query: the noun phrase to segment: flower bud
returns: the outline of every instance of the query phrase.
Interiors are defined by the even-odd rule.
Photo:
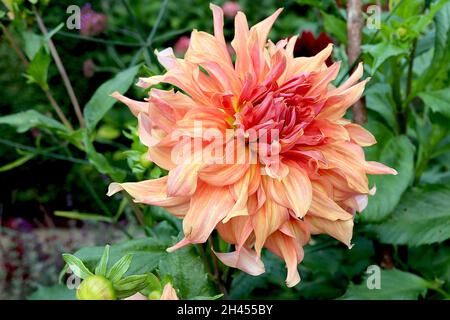
[[[156,290],[154,291],[153,291],[148,295],[148,299],[151,300],[160,300],[161,294],[161,292]]]
[[[81,283],[77,291],[76,295],[78,300],[116,300],[116,295],[111,281],[102,276],[95,275],[87,278]]]
[[[409,31],[405,28],[401,27],[397,29],[396,32],[399,37],[399,38],[403,38],[407,33]]]
[[[147,155],[148,154],[144,153],[142,155],[141,153],[140,159],[140,163],[144,168],[148,168],[152,165],[152,161],[149,160]]]

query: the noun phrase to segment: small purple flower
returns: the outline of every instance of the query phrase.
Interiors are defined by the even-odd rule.
[[[93,10],[90,3],[86,3],[81,10],[81,25],[80,34],[87,36],[94,36],[99,34],[106,30],[107,24],[107,17],[105,14],[99,13]]]
[[[94,63],[92,59],[88,59],[83,62],[83,74],[86,78],[90,78],[94,75],[95,71],[95,67]]]

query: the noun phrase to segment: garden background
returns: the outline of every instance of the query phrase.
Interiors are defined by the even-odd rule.
[[[343,61],[335,84],[341,83],[359,60],[364,62],[365,77],[372,77],[355,112],[347,115],[368,128],[377,138],[378,144],[366,149],[366,158],[388,164],[400,173],[396,176],[376,176],[369,179],[378,190],[363,213],[356,216],[352,249],[327,236],[316,237],[305,249],[305,259],[299,266],[302,282],[293,288],[285,288],[285,263],[270,253],[264,252],[266,274],[256,277],[228,268],[214,260],[208,245],[195,245],[169,254],[164,251],[179,236],[181,223],[161,208],[135,204],[124,194],[106,197],[107,186],[112,181],[133,181],[164,176],[166,172],[144,158],[146,148],[138,141],[136,120],[125,106],[114,101],[108,94],[116,90],[141,101],[147,93],[133,85],[138,77],[159,74],[162,70],[153,52],[171,46],[179,57],[186,51],[191,29],[212,31],[212,18],[208,0],[125,0],[99,1],[3,0],[0,8],[0,299],[73,299],[76,291],[69,288],[72,280],[61,254],[65,252],[73,253],[89,267],[95,266],[106,244],[111,244],[111,264],[130,252],[134,255],[126,275],[153,272],[160,279],[170,279],[181,298],[219,298],[250,299],[450,299],[450,97],[449,76],[450,40],[450,2],[441,0],[349,1],[357,7],[348,6],[347,1],[273,0],[214,1],[225,11],[225,38],[230,42],[233,35],[233,18],[238,9],[246,12],[250,26],[270,15],[279,7],[285,8],[269,36],[274,41],[300,34],[294,53],[299,56],[313,56],[331,42],[335,43],[332,61]],[[381,267],[381,289],[369,290],[366,279],[370,276],[370,266]],[[81,8],[81,29],[69,29],[72,5]],[[348,7],[361,15],[362,20],[348,21]],[[211,242],[217,249],[226,245],[215,236]],[[351,30],[362,30],[361,44]]]

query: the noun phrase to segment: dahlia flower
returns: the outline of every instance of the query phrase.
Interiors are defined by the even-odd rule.
[[[187,245],[205,242],[215,229],[226,242],[234,245],[234,251],[214,253],[224,264],[240,269],[252,275],[259,275],[265,271],[260,252],[264,247],[285,260],[287,269],[286,284],[290,287],[301,281],[297,267],[303,258],[303,248],[314,234],[328,234],[351,247],[354,213],[364,210],[369,195],[376,191],[369,188],[367,174],[396,174],[395,170],[376,162],[366,161],[362,147],[376,143],[374,137],[362,127],[344,118],[347,109],[360,98],[367,80],[357,82],[363,73],[362,64],[339,88],[331,85],[339,70],[339,62],[327,67],[325,63],[332,51],[332,43],[314,57],[294,57],[293,52],[297,37],[275,43],[268,40],[268,34],[281,9],[249,29],[245,15],[240,11],[235,18],[235,36],[231,43],[236,55],[235,63],[230,59],[223,33],[223,11],[217,6],[211,5],[214,21],[214,35],[194,30],[184,59],[177,59],[170,48],[156,53],[160,62],[167,70],[165,74],[141,79],[137,84],[145,89],[162,82],[178,88],[170,90],[151,88],[147,101],[135,101],[114,92],[113,96],[127,105],[138,119],[138,129],[141,142],[148,147],[148,158],[159,166],[169,171],[169,175],[159,179],[110,185],[108,196],[125,189],[137,202],[165,207],[169,212],[183,220],[184,239],[166,250],[172,251]]]

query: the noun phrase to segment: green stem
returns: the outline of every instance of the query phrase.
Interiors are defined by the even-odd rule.
[[[340,78],[337,84],[337,86],[341,85],[345,78],[346,79],[348,75],[349,77],[350,72],[355,69],[355,68],[359,62],[362,56],[362,51],[357,57],[353,63],[348,69],[346,73]],[[384,23],[387,23],[396,11],[397,9],[405,0],[400,0],[391,11],[390,11],[385,20]],[[378,29],[375,33],[370,39],[367,44],[372,44],[378,35],[380,31],[380,29]]]
[[[82,114],[81,109],[71,83],[64,66],[61,59],[51,38],[48,38],[47,43],[50,50],[52,56],[65,86],[70,99],[75,110],[75,112],[81,127],[85,127],[84,119]],[[44,36],[47,37],[48,35],[48,31],[43,21],[36,8],[37,7],[33,7],[33,11],[35,15],[38,26]]]
[[[143,45],[140,43],[133,43],[118,41],[108,40],[97,38],[70,33],[69,32],[59,31],[59,32],[55,34],[55,36],[66,37],[81,40],[99,43],[107,45],[119,46],[130,47],[140,47]]]
[[[450,294],[446,292],[442,289],[439,287],[431,287],[430,289],[435,291],[441,294],[446,300],[450,300]]]
[[[221,271],[219,265],[218,259],[216,255],[214,254],[213,249],[213,244],[212,237],[211,235],[208,239],[208,245],[210,249],[210,253],[213,264],[214,273],[213,275],[216,283],[219,289],[222,293],[224,295],[224,299],[228,299],[228,291],[225,284],[227,281],[223,279],[223,275],[221,275]]]
[[[413,71],[415,54],[416,52],[417,43],[417,39],[416,38],[413,42],[413,45],[410,53],[408,65],[407,81],[406,86],[406,97],[409,97],[411,93],[412,85]],[[405,106],[403,106],[403,109],[407,107]]]
[[[29,151],[35,153],[36,155],[40,155],[44,157],[55,158],[53,159],[63,160],[79,164],[89,165],[90,163],[88,161],[81,159],[71,157],[67,157],[60,154],[49,152],[47,151],[50,150],[55,150],[59,148],[63,148],[65,146],[60,146],[57,148],[51,148],[42,150],[40,149],[29,146],[24,145],[0,138],[0,143],[17,149]]]
[[[49,89],[45,89],[41,87],[55,112],[56,112],[59,118],[67,128],[69,131],[73,131],[73,127],[67,119],[56,101],[51,93]],[[27,59],[22,52],[18,46],[16,42],[9,32],[7,28],[0,22],[0,27],[5,35],[6,39],[9,44],[14,50],[26,69],[29,63]]]

